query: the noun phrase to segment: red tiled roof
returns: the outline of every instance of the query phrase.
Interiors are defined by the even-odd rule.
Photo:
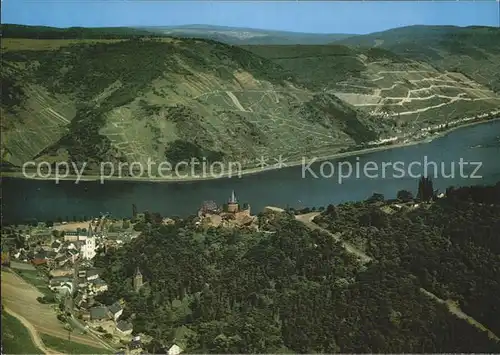
[[[38,265],[44,264],[48,262],[47,261],[46,259],[33,259],[32,262],[33,264]]]

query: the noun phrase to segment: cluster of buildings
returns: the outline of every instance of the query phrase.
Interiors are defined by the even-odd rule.
[[[79,272],[78,279],[78,289],[74,304],[74,308],[79,318],[86,322],[87,326],[92,329],[99,332],[111,334],[121,340],[132,341],[133,324],[129,321],[122,318],[125,303],[123,300],[116,300],[107,306],[95,301],[95,296],[108,289],[106,283],[100,279],[99,270],[93,269],[91,270],[83,270]],[[142,285],[142,276],[138,269],[134,281],[137,291]]]
[[[30,262],[36,266],[46,265],[48,268],[53,269],[74,264],[77,259],[88,260],[92,260],[97,254],[97,250],[101,237],[95,234],[91,222],[88,229],[79,229],[75,231],[66,231],[62,232],[60,237],[56,237],[52,232],[47,235],[45,233],[28,235],[27,239],[34,239],[37,245],[33,248],[20,248],[14,251],[12,255],[15,259],[26,262]]]
[[[11,259],[29,263],[48,274],[48,287],[57,299],[64,300],[65,312],[71,312],[88,330],[100,335],[106,336],[109,340],[125,343],[138,352],[142,347],[140,339],[132,337],[133,327],[130,321],[122,318],[124,304],[122,300],[115,300],[109,304],[102,304],[96,300],[97,296],[108,290],[108,286],[101,276],[103,271],[94,267],[94,258],[100,253],[105,253],[111,247],[118,247],[138,235],[130,226],[128,230],[109,231],[109,224],[103,217],[89,222],[86,228],[70,229],[75,225],[82,227],[87,224],[78,223],[72,224],[57,224],[52,227],[47,227],[41,224],[37,226],[30,226],[25,229],[20,225],[15,232],[16,238],[22,240],[24,246],[19,248],[10,248],[9,255]],[[138,291],[143,285],[141,273],[138,269],[134,281],[134,286]]]
[[[73,224],[63,223],[49,227],[40,224],[36,227],[16,232],[17,237],[25,238],[24,247],[11,249],[9,257],[30,263],[40,269],[45,269],[49,275],[48,286],[66,305],[65,312],[70,312],[84,324],[85,328],[96,334],[104,336],[110,340],[128,345],[128,349],[139,353],[142,347],[141,338],[132,335],[134,329],[130,317],[124,315],[125,302],[121,299],[109,300],[104,304],[98,301],[105,299],[98,296],[108,290],[108,286],[101,276],[104,271],[94,267],[94,259],[98,254],[105,253],[110,248],[118,247],[138,235],[131,227],[129,222],[117,231],[112,231],[106,223],[106,217],[90,221],[86,228],[70,229],[76,226],[83,227],[84,223]],[[239,204],[233,191],[227,203],[221,206],[212,201],[203,203],[194,222],[198,227],[221,226],[232,228],[256,228],[257,216],[252,216],[249,204]],[[144,285],[142,273],[137,268],[133,281],[134,292],[138,292]],[[178,355],[184,350],[174,343],[168,350],[169,355]],[[145,215],[134,212],[134,220],[141,222],[146,220]],[[167,218],[161,221],[166,224],[176,223],[172,220]],[[2,262],[6,259],[2,253]]]

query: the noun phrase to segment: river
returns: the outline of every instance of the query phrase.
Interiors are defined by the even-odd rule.
[[[42,221],[77,216],[97,216],[101,213],[109,213],[116,218],[130,217],[132,213],[132,204],[136,204],[139,211],[147,210],[169,216],[184,216],[196,213],[202,201],[213,200],[221,204],[227,201],[233,189],[239,202],[248,202],[256,214],[268,205],[299,208],[337,204],[342,202],[366,199],[375,192],[384,194],[386,198],[394,198],[398,190],[405,189],[417,193],[417,175],[424,173],[424,159],[437,164],[437,173],[431,162],[428,166],[428,175],[433,178],[435,188],[444,191],[446,187],[485,184],[493,184],[500,181],[500,120],[491,122],[460,128],[428,143],[392,149],[330,161],[326,163],[317,162],[303,172],[304,166],[291,167],[257,174],[223,179],[175,183],[111,181],[101,184],[97,181],[75,183],[71,181],[60,182],[11,178],[2,178],[2,206],[3,224],[35,219]],[[342,160],[344,176],[348,169],[346,161],[352,165],[353,175],[339,183],[338,170],[331,176],[331,165],[336,169]],[[388,164],[400,161],[398,170],[389,166],[383,176],[382,163]],[[454,176],[450,177],[452,164],[456,164]],[[467,163],[460,172],[460,159]],[[356,163],[362,171],[356,175]],[[322,163],[324,168],[322,177],[319,169]],[[363,167],[370,169],[365,174]],[[409,164],[416,161],[410,169]]]

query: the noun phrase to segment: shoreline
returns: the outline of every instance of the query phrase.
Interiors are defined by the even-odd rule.
[[[146,177],[114,176],[104,178],[102,182],[109,181],[144,182],[167,183],[192,182],[213,180],[237,178],[241,178],[248,175],[254,175],[277,170],[290,168],[299,166],[303,164],[303,160],[286,161],[284,166],[280,167],[272,165],[264,168],[251,168],[233,173],[225,173],[218,177],[210,176],[194,176],[178,177],[174,176],[168,177]],[[464,128],[476,125],[500,120],[500,116],[492,119],[469,122],[449,128],[441,132],[436,133],[423,139],[401,143],[381,145],[363,149],[341,153],[337,153],[310,158],[309,159],[315,159],[314,163],[359,155],[365,155],[370,153],[430,143],[434,140],[443,137],[458,129]],[[83,175],[79,180],[77,175],[69,175],[66,177],[30,177],[26,176],[21,172],[1,172],[1,178],[13,178],[29,180],[54,181],[67,181],[84,182],[101,181],[100,175]]]

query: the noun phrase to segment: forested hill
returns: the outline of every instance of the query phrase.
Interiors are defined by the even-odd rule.
[[[260,232],[219,228],[197,229],[192,219],[181,220],[172,225],[158,225],[154,220],[145,227],[142,235],[124,247],[97,258],[96,264],[106,270],[103,276],[111,288],[97,300],[107,304],[121,297],[127,302],[122,319],[132,319],[135,333],[144,332],[154,337],[147,350],[153,353],[162,353],[174,343],[193,353],[266,353],[283,352],[306,353],[440,353],[500,352],[500,344],[466,321],[453,315],[446,306],[428,297],[420,288],[459,302],[460,307],[495,332],[500,334],[500,293],[498,275],[500,246],[498,236],[500,213],[499,184],[493,187],[450,189],[446,198],[389,213],[386,209],[396,202],[385,202],[381,196],[362,202],[327,207],[317,222],[332,230],[343,229],[342,238],[368,245],[366,251],[375,259],[364,266],[329,235],[309,229],[290,213],[278,214],[268,213],[259,215]],[[138,266],[147,282],[137,294],[132,289],[132,278]],[[403,192],[399,203],[409,207],[412,197]]]
[[[132,37],[138,37],[153,36],[158,37],[162,34],[153,34],[149,31],[142,29],[138,29],[127,27],[104,27],[94,28],[78,27],[60,28],[44,26],[28,26],[12,24],[2,24],[0,27],[2,38],[8,38],[43,39],[101,39],[115,39],[119,38],[124,39],[129,39]]]
[[[121,161],[147,163],[148,158],[159,163],[167,158],[171,161],[207,157],[211,160],[238,161],[246,165],[263,155],[276,156],[283,154],[296,157],[317,150],[337,150],[378,138],[377,129],[383,126],[330,93],[317,92],[296,78],[295,74],[276,63],[240,48],[209,40],[162,38],[152,39],[82,41],[68,40],[31,40],[11,39],[1,43],[9,49],[2,55],[2,159],[18,167],[30,160],[87,162],[89,167],[96,166],[102,161]],[[17,46],[32,46],[20,51]],[[182,157],[175,153],[181,150],[185,151]]]

